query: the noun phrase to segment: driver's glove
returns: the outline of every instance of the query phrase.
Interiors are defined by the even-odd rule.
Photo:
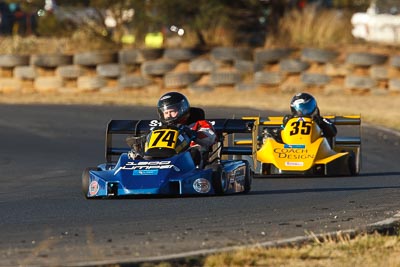
[[[197,132],[186,126],[184,126],[180,129],[184,130],[182,131],[186,133],[185,134],[192,140],[195,140],[197,137]]]

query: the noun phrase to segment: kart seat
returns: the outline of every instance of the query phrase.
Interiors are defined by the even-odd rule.
[[[190,107],[190,115],[188,119],[187,124],[191,124],[196,122],[200,120],[204,120],[205,118],[205,113],[203,109],[202,108],[194,107]]]

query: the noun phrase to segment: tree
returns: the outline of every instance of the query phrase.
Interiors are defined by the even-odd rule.
[[[213,45],[213,41],[211,37],[215,37],[218,32],[230,37],[230,41],[239,44],[244,40],[243,33],[249,32],[249,29],[258,31],[262,30],[259,19],[266,5],[262,1],[256,0],[238,0],[234,1],[226,0],[205,0],[191,1],[169,0],[153,0],[151,3],[155,15],[162,25],[178,25],[194,33],[197,39],[197,45],[202,46]]]

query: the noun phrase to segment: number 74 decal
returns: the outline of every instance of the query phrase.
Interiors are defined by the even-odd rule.
[[[160,130],[156,130],[152,131],[149,142],[148,143],[148,149],[156,147],[161,148],[161,147],[174,149],[175,148],[178,136],[178,131],[176,130],[169,129],[167,130],[164,129]]]

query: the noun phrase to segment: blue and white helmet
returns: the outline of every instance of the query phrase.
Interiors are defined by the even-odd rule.
[[[290,103],[290,107],[291,109],[292,115],[297,116],[311,116],[318,110],[317,103],[314,97],[311,95],[307,93],[297,93],[292,99]]]

